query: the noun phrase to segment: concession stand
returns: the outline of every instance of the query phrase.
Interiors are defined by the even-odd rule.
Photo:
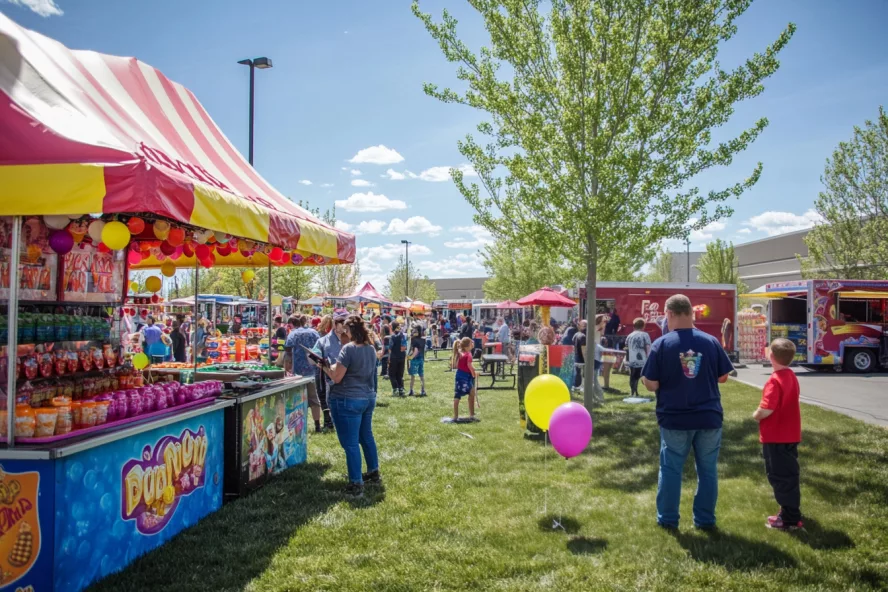
[[[21,27],[0,13],[0,135],[0,339],[4,344],[0,358],[2,440],[0,465],[0,590],[78,591],[125,566],[222,506],[226,474],[243,471],[232,463],[247,462],[247,477],[252,477],[249,459],[227,454],[227,445],[241,435],[231,426],[240,421],[249,445],[264,452],[269,474],[305,460],[305,389],[314,379],[298,378],[244,385],[245,394],[220,395],[234,389],[219,380],[196,380],[192,385],[157,378],[143,353],[124,360],[120,347],[126,328],[128,279],[130,269],[161,270],[146,281],[147,290],[157,296],[163,281],[186,269],[198,287],[201,268],[347,264],[355,261],[355,237],[330,227],[276,191],[238,153],[190,91],[137,59],[70,50],[59,43]],[[267,311],[271,314],[271,272]]]

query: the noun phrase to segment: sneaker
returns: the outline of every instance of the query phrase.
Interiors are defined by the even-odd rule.
[[[335,427],[331,424],[325,424],[322,429],[322,432],[326,433],[335,432]]]
[[[426,391],[423,390],[418,396],[421,397],[426,397],[428,396],[426,392]]]
[[[397,388],[393,388],[392,391],[392,397],[398,397],[399,395],[399,391]]]
[[[785,523],[781,515],[769,516],[766,525],[769,528],[788,531],[791,530],[795,530],[804,528],[804,522],[801,520],[794,524],[790,523]]]
[[[346,496],[359,497],[363,496],[363,483],[358,483],[350,482],[343,490]]]
[[[408,394],[408,396],[413,397],[417,396],[415,395],[413,390],[410,390]]]
[[[373,471],[362,474],[362,478],[365,484],[368,483],[377,483],[375,484],[381,483],[381,477],[378,469]]]
[[[406,390],[402,388],[400,389],[399,390],[399,395],[400,397],[405,398],[406,396],[405,391]]]

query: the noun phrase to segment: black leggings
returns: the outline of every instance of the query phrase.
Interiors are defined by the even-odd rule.
[[[391,358],[389,362],[389,377],[393,389],[404,389],[404,373],[406,360],[403,358]]]
[[[630,367],[630,376],[629,380],[630,386],[630,390],[632,395],[638,395],[638,384],[641,378],[643,367]]]
[[[763,447],[763,454],[768,479],[773,489],[776,501],[781,507],[781,516],[786,524],[795,524],[801,520],[800,503],[800,469],[798,459],[798,443],[782,444],[773,444],[765,443]]]

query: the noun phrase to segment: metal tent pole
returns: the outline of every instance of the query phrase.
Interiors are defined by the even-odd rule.
[[[194,303],[194,316],[193,316],[195,325],[192,329],[193,333],[192,356],[193,360],[194,370],[196,373],[198,352],[197,325],[199,310],[199,261],[196,260],[195,264],[194,283],[195,288]]]
[[[9,276],[8,325],[7,354],[7,440],[9,449],[14,447],[15,433],[15,410],[16,376],[14,358],[17,354],[18,297],[19,291],[19,272],[21,244],[21,216],[13,216],[12,221],[12,229]]]
[[[273,319],[272,310],[272,264],[269,259],[268,268],[267,295],[268,306],[267,317],[267,325],[269,333],[268,337],[270,341],[272,326],[272,317]]]

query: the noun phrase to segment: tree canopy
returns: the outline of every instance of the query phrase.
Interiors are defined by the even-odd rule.
[[[705,252],[701,255],[697,263],[698,281],[702,283],[721,284],[734,284],[737,288],[738,294],[746,293],[747,285],[739,277],[739,260],[735,253],[734,244],[717,239],[707,244]]]
[[[588,314],[594,320],[598,267],[618,257],[639,260],[664,238],[681,237],[733,212],[724,202],[756,184],[762,169],[760,162],[746,178],[704,193],[692,184],[697,175],[715,167],[728,165],[761,134],[768,122],[764,117],[753,122],[735,137],[714,136],[712,132],[730,120],[736,104],[763,92],[763,82],[779,68],[777,57],[796,29],[791,23],[773,43],[730,70],[717,61],[719,46],[737,34],[737,22],[752,0],[676,0],[668,3],[637,0],[469,0],[485,24],[491,44],[476,53],[457,34],[457,21],[445,10],[439,23],[413,3],[412,9],[450,62],[456,63],[463,92],[425,83],[425,93],[442,101],[474,107],[488,116],[477,128],[484,141],[468,135],[457,147],[478,174],[478,183],[467,183],[462,170],[450,170],[457,187],[476,212],[474,219],[496,236],[539,245],[558,259],[585,268]],[[591,365],[587,366],[585,403],[604,401]]]
[[[438,298],[437,285],[426,275],[420,274],[411,260],[409,264],[409,295],[406,290],[408,278],[408,267],[405,263],[403,254],[394,268],[389,273],[382,291],[389,298],[397,302],[403,302],[408,298],[421,301],[430,304]]]
[[[852,138],[846,142],[841,142],[826,163],[821,180],[824,187],[814,204],[823,221],[808,233],[805,239],[810,255],[801,261],[804,276],[811,278],[832,277],[846,279],[888,279],[888,160],[888,116],[881,106],[876,121],[867,120],[862,128],[855,126]]]

